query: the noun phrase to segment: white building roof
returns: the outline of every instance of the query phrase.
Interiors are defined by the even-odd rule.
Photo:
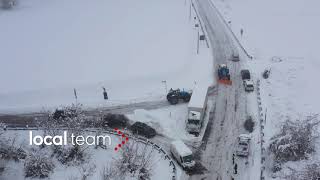
[[[171,144],[171,146],[173,146],[179,155],[183,157],[184,156],[192,155],[192,151],[180,140],[175,140],[177,141],[173,141]]]

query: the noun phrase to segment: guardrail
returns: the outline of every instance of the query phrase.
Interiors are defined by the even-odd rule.
[[[261,155],[261,163],[260,176],[260,180],[265,180],[265,162],[266,150],[264,146],[265,144],[264,133],[265,121],[265,117],[263,111],[261,95],[260,88],[260,81],[258,78],[257,83],[257,95],[258,109],[260,125],[260,137]]]
[[[172,180],[176,180],[177,178],[177,168],[173,160],[167,152],[157,144],[153,142],[148,139],[141,137],[134,136],[131,134],[127,134],[129,138],[134,140],[134,141],[142,143],[150,146],[158,151],[158,153],[160,153],[163,155],[164,159],[169,161],[169,166],[172,167]],[[27,127],[29,126],[23,127],[9,127],[3,126],[5,127],[2,127],[5,131],[10,130],[22,131],[31,130],[44,130],[44,128],[36,127]],[[112,130],[103,130],[94,128],[92,129],[87,129],[83,130],[86,132],[90,132],[94,133],[98,132],[110,134],[118,136],[121,136],[121,134],[118,134],[116,131]],[[57,128],[57,130],[67,130],[67,128]]]

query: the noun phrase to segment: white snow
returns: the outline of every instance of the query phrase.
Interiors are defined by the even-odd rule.
[[[198,28],[194,28],[194,22],[189,20],[189,8],[180,0],[167,0],[161,1],[149,0],[129,1],[125,0],[115,1],[94,0],[90,1],[80,0],[55,0],[49,1],[29,0],[19,2],[17,7],[9,11],[0,10],[0,21],[1,25],[0,42],[1,55],[0,66],[0,113],[12,112],[38,111],[42,108],[55,108],[62,104],[69,104],[74,102],[73,88],[77,89],[78,101],[86,106],[97,107],[151,100],[162,98],[165,93],[165,88],[162,81],[167,81],[167,87],[192,88],[194,81],[201,79],[212,82],[212,64],[210,52],[204,41],[200,41],[200,55],[196,54]],[[102,86],[107,89],[109,100],[104,102],[102,94]]]
[[[187,108],[187,104],[179,104],[179,105],[167,107],[149,111],[142,109],[135,110],[133,114],[129,114],[127,115],[129,119],[135,122],[138,121],[143,122],[149,125],[155,129],[156,129],[157,133],[161,134],[173,139],[187,139],[192,136],[188,134],[188,133],[185,129],[186,125],[186,121],[188,113]]]

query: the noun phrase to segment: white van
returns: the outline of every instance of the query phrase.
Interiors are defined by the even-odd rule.
[[[174,141],[171,143],[170,150],[173,156],[176,160],[183,168],[184,169],[190,169],[194,167],[195,166],[195,162],[193,159],[193,155],[191,150],[181,141],[177,140],[178,141]]]

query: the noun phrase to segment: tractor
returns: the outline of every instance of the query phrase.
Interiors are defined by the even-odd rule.
[[[181,91],[180,89],[173,90],[172,87],[167,95],[167,99],[171,105],[174,105],[178,103],[180,99],[184,101],[185,102],[189,102],[192,94],[191,92],[183,91],[185,90]]]
[[[230,80],[230,75],[229,70],[226,64],[220,64],[218,67],[218,76],[219,80],[218,81],[223,84],[231,85],[232,83],[231,78]]]

